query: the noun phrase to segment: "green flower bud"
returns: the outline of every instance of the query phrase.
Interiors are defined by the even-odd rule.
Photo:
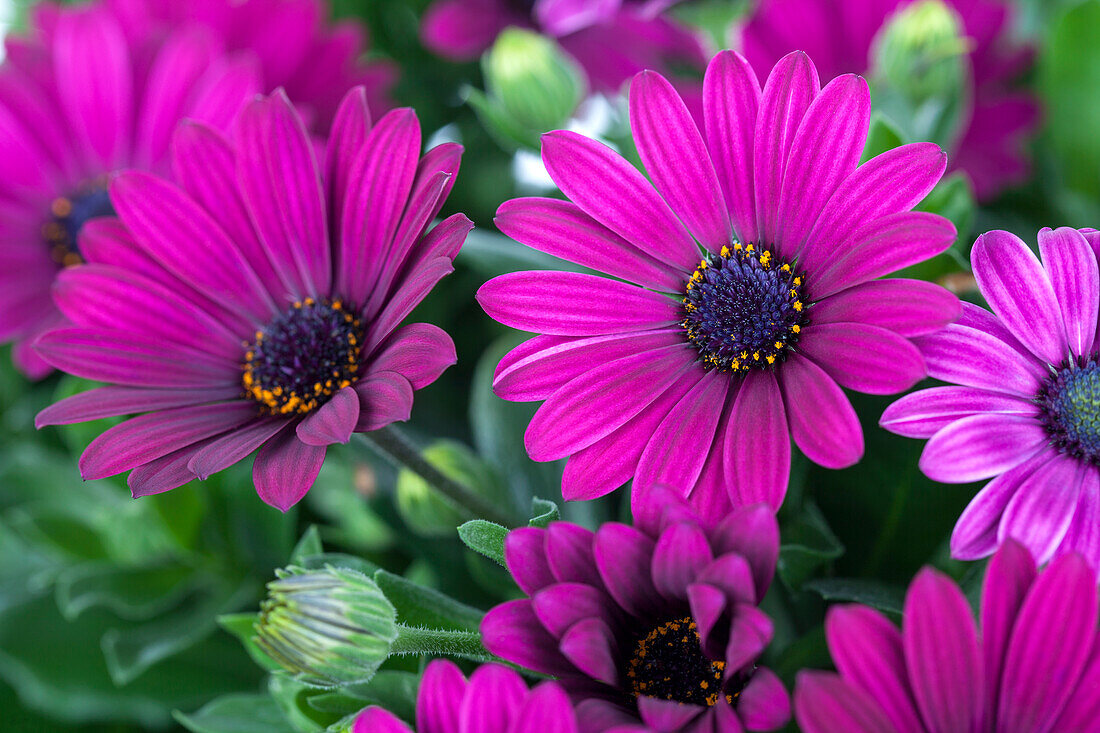
[[[448,499],[436,492],[427,481],[411,470],[402,467],[397,477],[395,494],[398,512],[410,529],[422,536],[454,536],[457,527],[469,518]],[[421,456],[447,477],[464,485],[476,492],[496,499],[500,493],[497,480],[493,473],[471,450],[459,443],[451,441],[439,441],[423,450]]]
[[[969,102],[970,66],[967,57],[970,44],[958,15],[941,0],[923,0],[904,7],[891,18],[880,32],[873,47],[873,74],[877,103],[891,118],[909,122],[907,131],[913,140],[931,140],[947,147],[955,141],[961,112]]]
[[[267,584],[269,596],[262,604],[256,628],[256,642],[267,654],[302,683],[320,687],[330,687],[368,681],[387,658],[398,633],[395,609],[374,581],[357,571],[329,566],[321,570],[309,571],[294,566],[276,572],[278,579]]]
[[[472,89],[468,91],[468,99],[489,131],[505,145],[537,148],[539,136],[547,131],[564,127],[587,92],[584,72],[554,41],[531,31],[509,27],[498,36],[493,46],[481,57],[487,95]]]

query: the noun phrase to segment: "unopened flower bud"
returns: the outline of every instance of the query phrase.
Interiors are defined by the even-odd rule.
[[[372,579],[353,570],[328,566],[321,570],[309,571],[294,567],[276,571],[278,579],[267,584],[269,595],[262,605],[256,628],[258,645],[299,681],[313,686],[328,687],[368,681],[387,658],[397,634],[395,609]]]

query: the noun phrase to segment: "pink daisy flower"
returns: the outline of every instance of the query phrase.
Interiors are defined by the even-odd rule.
[[[993,478],[979,491],[956,524],[951,540],[952,556],[968,560],[988,556],[1009,536],[1026,545],[1041,563],[1067,552],[1078,552],[1100,568],[1100,534],[1096,531],[1100,510],[1100,416],[1097,409],[1100,381],[1097,332],[1100,303],[1100,232],[1063,228],[1040,230],[1038,238],[1041,261],[1021,239],[1005,231],[991,231],[978,238],[970,255],[978,287],[994,313],[967,303],[958,322],[917,340],[932,376],[953,385],[919,391],[899,399],[884,412],[880,423],[888,430],[909,437],[929,439],[920,459],[921,471],[938,482],[963,483]]]
[[[566,272],[522,272],[501,276],[483,285],[477,297],[488,314],[505,325],[540,334],[506,355],[497,368],[493,389],[506,400],[545,400],[525,432],[526,447],[533,460],[568,458],[562,483],[565,499],[587,499],[606,494],[633,477],[632,501],[636,509],[658,484],[677,486],[704,513],[762,501],[777,509],[786,493],[792,439],[817,464],[840,469],[863,456],[862,430],[842,387],[877,395],[904,391],[926,375],[924,360],[910,338],[937,330],[959,316],[958,300],[938,286],[914,280],[876,278],[944,251],[956,237],[953,225],[940,216],[909,211],[940,180],[946,158],[935,144],[905,145],[859,165],[871,111],[866,83],[859,76],[841,76],[820,89],[816,69],[805,54],[795,52],[781,60],[761,88],[745,58],[727,50],[712,60],[704,81],[705,137],[668,81],[652,72],[636,76],[629,101],[633,137],[652,183],[621,156],[598,142],[562,130],[543,136],[543,161],[568,201],[531,198],[507,202],[498,210],[497,227],[516,240],[612,277]]]
[[[88,219],[114,214],[106,188],[111,174],[126,167],[167,174],[170,136],[178,121],[186,116],[225,130],[246,99],[258,92],[288,84],[299,104],[326,128],[338,101],[356,79],[369,80],[373,96],[381,102],[391,74],[388,67],[355,64],[362,42],[350,26],[324,27],[320,0],[204,0],[183,3],[115,0],[70,7],[41,2],[32,10],[30,34],[6,37],[7,57],[0,71],[0,154],[6,165],[0,196],[0,341],[15,343],[14,356],[18,367],[30,377],[43,377],[50,369],[29,347],[38,335],[63,321],[48,295],[59,270],[82,260],[78,237]]]
[[[1096,711],[1100,703],[1100,648],[1097,644],[1097,591],[1093,571],[1079,555],[1064,556],[1037,575],[1035,563],[1026,549],[1010,540],[1000,549],[989,564],[982,593],[979,631],[964,594],[948,577],[928,567],[920,572],[907,592],[901,630],[874,609],[855,604],[830,607],[825,624],[827,642],[839,673],[802,671],[797,680],[794,706],[798,723],[806,733],[865,733],[949,731],[1041,733],[1047,731],[1084,731],[1096,729]]]
[[[315,481],[328,445],[409,417],[414,391],[434,381],[456,358],[449,335],[429,324],[399,325],[451,267],[472,223],[459,213],[428,230],[448,194],[459,166],[461,146],[444,144],[421,156],[420,123],[409,108],[391,111],[372,126],[362,87],[350,91],[339,110],[322,160],[299,115],[282,92],[252,101],[241,113],[232,142],[201,122],[182,126],[174,138],[173,155],[179,186],[145,172],[121,172],[110,185],[111,201],[120,218],[89,221],[81,239],[86,264],[66,269],[57,278],[54,294],[58,308],[74,324],[48,332],[35,343],[38,353],[52,366],[108,385],[59,402],[38,414],[38,426],[142,413],[100,434],[80,457],[80,471],[85,480],[132,470],[128,482],[135,496],[161,492],[219,471],[258,450],[252,471],[262,499],[283,510],[297,502]]]
[[[585,70],[594,90],[616,93],[625,81],[643,69],[655,69],[668,74],[678,65],[702,69],[706,62],[706,55],[698,38],[687,29],[662,16],[661,12],[678,0],[583,0],[579,2],[563,2],[559,0],[437,0],[428,9],[422,21],[421,32],[425,45],[439,54],[458,60],[474,59],[491,46],[497,35],[508,26],[533,28],[558,40],[564,50],[574,57]]]
[[[568,697],[559,685],[551,681],[541,682],[530,690],[518,673],[500,664],[483,664],[466,680],[457,666],[449,661],[438,659],[428,664],[421,681],[416,708],[416,729],[422,733],[579,733],[576,717]],[[413,729],[390,712],[378,707],[370,707],[358,715],[352,727],[352,733],[412,733]]]
[[[972,74],[972,104],[960,126],[960,135],[951,147],[951,170],[963,170],[970,178],[979,199],[990,199],[1007,185],[1023,181],[1031,167],[1023,143],[1034,130],[1040,114],[1037,100],[1029,93],[1013,90],[1013,80],[1032,63],[1033,49],[1015,44],[1010,37],[1013,8],[1007,0],[944,0],[959,16],[965,33],[975,44],[968,56]],[[783,55],[798,48],[810,54],[826,78],[845,73],[863,73],[868,71],[873,40],[888,18],[910,0],[764,0],[758,4],[741,31],[741,44],[745,55],[760,74],[767,70]]]

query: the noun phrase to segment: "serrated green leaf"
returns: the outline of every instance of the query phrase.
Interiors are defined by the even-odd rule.
[[[805,582],[801,588],[815,592],[828,601],[840,601],[860,603],[882,611],[900,615],[904,606],[905,589],[866,578],[819,578]]]
[[[502,566],[506,567],[504,555],[504,540],[508,533],[508,529],[500,525],[486,520],[477,519],[466,522],[458,528],[459,537],[467,547],[487,557]]]
[[[374,580],[397,610],[397,618],[399,622],[407,625],[456,630],[477,630],[484,615],[482,611],[460,602],[436,590],[412,582],[400,576],[380,569],[373,575]]]
[[[269,694],[238,694],[224,696],[211,702],[196,712],[188,715],[174,710],[173,717],[183,726],[194,733],[294,733],[294,729],[287,721],[285,716],[280,708]]]

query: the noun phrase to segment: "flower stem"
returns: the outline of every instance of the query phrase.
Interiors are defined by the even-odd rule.
[[[489,662],[497,659],[483,647],[480,633],[476,631],[456,631],[422,628],[398,624],[398,635],[390,650],[390,655],[422,654],[434,656],[440,655],[465,658],[480,662]]]
[[[516,520],[510,517],[508,512],[490,502],[464,485],[448,477],[423,458],[415,446],[391,425],[372,432],[358,434],[364,441],[398,468],[407,468],[417,474],[436,491],[475,517],[487,519],[510,528],[517,524]]]

